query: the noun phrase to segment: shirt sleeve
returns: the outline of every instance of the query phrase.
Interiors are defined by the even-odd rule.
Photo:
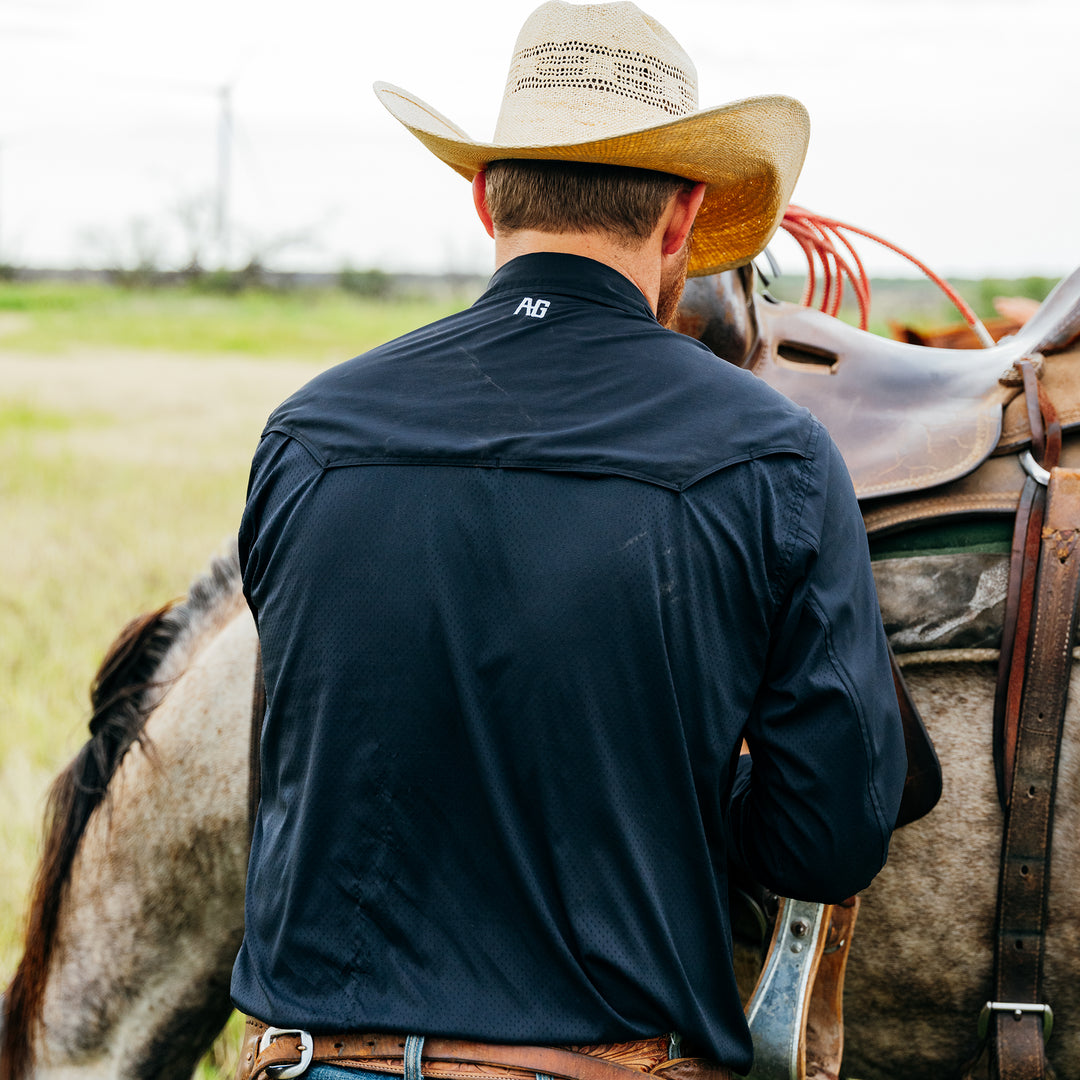
[[[737,769],[730,808],[731,849],[735,863],[777,894],[810,901],[838,902],[866,887],[885,862],[906,774],[906,752],[862,520],[848,473],[834,444],[823,434],[824,447],[815,459],[796,534],[795,550],[774,628],[767,673],[744,734],[752,756]]]

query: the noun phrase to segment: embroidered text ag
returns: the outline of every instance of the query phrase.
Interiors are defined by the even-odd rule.
[[[551,303],[545,299],[538,299],[534,301],[532,298],[524,297],[521,301],[514,313],[516,315],[524,312],[527,316],[535,318],[543,318]]]

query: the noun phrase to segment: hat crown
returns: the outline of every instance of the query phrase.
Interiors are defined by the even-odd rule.
[[[477,141],[422,99],[388,83],[375,83],[375,91],[387,109],[437,156],[470,181],[492,162],[506,159],[549,160],[646,169],[706,183],[705,195],[695,221],[695,238],[688,265],[689,275],[712,273],[743,264],[761,251],[780,223],[806,153],[810,121],[801,103],[781,95],[758,96],[698,111],[697,73],[688,56],[662,25],[629,2],[577,5],[550,0],[529,17],[517,40],[493,142]]]
[[[534,11],[523,27],[516,42],[493,142],[521,146],[590,140],[676,119],[697,111],[697,71],[687,54],[664,27],[628,0],[594,5],[578,5],[552,0]]]

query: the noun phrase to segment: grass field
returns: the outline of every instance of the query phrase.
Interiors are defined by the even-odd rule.
[[[247,357],[298,359],[328,363],[337,362],[472,301],[472,295],[439,302],[423,299],[401,299],[390,303],[333,290],[247,291],[230,296],[174,288],[127,290],[104,285],[51,283],[0,284],[0,349],[41,354],[65,354],[74,349],[117,348],[190,353],[208,356],[239,353]]]
[[[102,286],[0,285],[0,505],[4,519],[0,536],[0,788],[0,987],[17,963],[23,909],[35,863],[44,796],[52,777],[84,741],[89,683],[106,648],[129,617],[178,595],[236,529],[244,494],[248,464],[265,417],[275,404],[322,368],[464,305],[472,296],[439,303],[362,301],[341,293],[244,294],[226,298],[173,291],[127,292]],[[230,1073],[237,1031],[231,1030],[201,1069],[205,1080]]]
[[[249,460],[269,410],[318,370],[469,302],[374,304],[339,294],[244,295],[234,298],[49,286],[0,286],[0,568],[0,857],[0,986],[6,982],[18,958],[23,909],[36,859],[44,796],[53,776],[85,741],[89,683],[105,650],[128,619],[181,593],[235,530],[242,507]],[[234,1036],[215,1050],[224,1074]]]

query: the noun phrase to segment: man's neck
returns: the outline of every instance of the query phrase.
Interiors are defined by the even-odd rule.
[[[526,254],[548,252],[578,255],[606,264],[625,276],[641,291],[655,313],[660,290],[661,270],[660,260],[652,253],[648,244],[635,249],[614,242],[606,235],[593,232],[583,233],[550,233],[531,230],[519,230],[509,233],[496,232],[495,242],[496,270],[512,259]]]

